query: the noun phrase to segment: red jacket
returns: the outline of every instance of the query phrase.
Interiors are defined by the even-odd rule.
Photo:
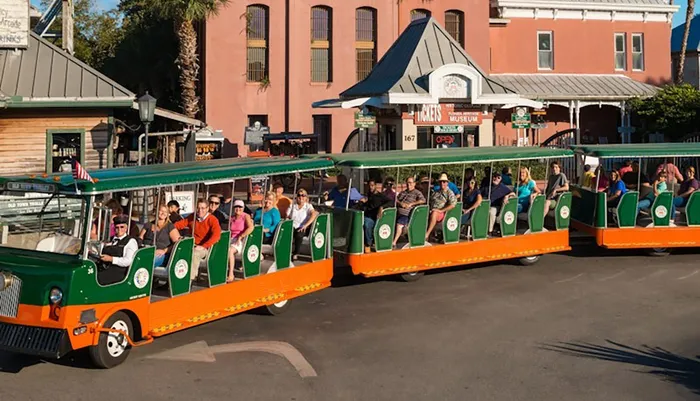
[[[197,221],[194,225],[194,230],[193,234],[195,241],[195,245],[199,245],[205,248],[209,249],[217,242],[218,242],[221,236],[221,229],[219,221],[211,214],[208,214],[203,221]],[[193,213],[185,219],[178,221],[174,225],[179,231],[188,227],[192,230],[193,223],[196,215]]]

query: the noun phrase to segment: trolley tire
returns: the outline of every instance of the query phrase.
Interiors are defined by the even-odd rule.
[[[405,273],[400,275],[400,279],[405,282],[414,282],[419,280],[423,277],[425,273],[423,272],[412,272],[408,273]]]
[[[671,251],[667,248],[650,248],[647,252],[649,256],[660,257],[664,257],[669,255]]]
[[[92,361],[97,367],[105,369],[116,367],[126,360],[131,350],[130,346],[125,338],[119,343],[119,336],[113,333],[103,333],[99,334],[98,344],[93,346],[89,347],[89,354]],[[119,329],[127,332],[130,336],[133,335],[133,323],[126,313],[119,311],[109,317],[103,327]]]
[[[533,255],[535,256],[524,257],[519,259],[518,262],[523,266],[530,266],[535,264],[540,260],[541,256],[542,255]]]
[[[266,305],[263,309],[267,315],[274,316],[279,315],[287,311],[291,307],[292,299],[287,299],[274,304]]]

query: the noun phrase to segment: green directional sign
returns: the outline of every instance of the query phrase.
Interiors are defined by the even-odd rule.
[[[360,111],[355,113],[355,128],[372,128],[376,126],[376,116],[368,114],[364,114]]]

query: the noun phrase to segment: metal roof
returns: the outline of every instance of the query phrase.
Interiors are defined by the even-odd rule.
[[[696,15],[691,21],[689,34],[688,38],[687,49],[686,51],[700,51],[700,15]],[[671,52],[680,52],[685,27],[684,23],[673,28],[671,35]]]
[[[617,157],[624,158],[655,157],[673,157],[680,156],[691,157],[700,156],[700,143],[682,142],[684,143],[656,143],[634,144],[587,145],[578,145],[570,147],[576,152],[590,156],[605,158],[613,158]]]
[[[452,37],[449,33],[432,18],[424,18],[412,22],[397,39],[366,78],[340,94],[342,99],[377,96],[392,93],[423,94],[429,93],[428,78],[430,73],[443,65],[455,63],[468,65],[476,69],[482,77],[483,94],[514,94],[515,92],[503,85],[490,79],[487,75]]]
[[[135,99],[134,93],[42,38],[34,32],[30,32],[29,46],[26,50],[0,49],[0,89],[1,95],[14,101],[28,102],[35,101],[91,101],[96,102]]]
[[[416,150],[402,150],[378,152],[360,152],[325,155],[341,167],[364,168],[371,168],[436,165],[524,160],[572,157],[574,153],[568,149],[533,147],[478,147],[473,148],[424,149]],[[313,158],[317,156],[311,155],[306,157]]]
[[[302,159],[296,159],[289,157],[274,157],[270,158],[233,158],[215,160],[141,166],[112,169],[106,169],[89,171],[95,183],[83,180],[77,182],[78,189],[83,193],[90,194],[162,186],[207,182],[229,182],[234,179],[326,169],[333,167],[333,163],[328,158]],[[55,185],[61,193],[75,193],[75,182],[71,174],[58,174],[43,177],[30,176],[0,177],[0,185],[7,186],[7,182],[27,182],[36,184]]]
[[[642,97],[653,96],[659,88],[652,85],[640,82],[623,75],[608,75],[602,74],[598,75],[580,74],[499,74],[491,76],[500,82],[513,89],[521,96],[542,100],[623,100],[635,97]]]

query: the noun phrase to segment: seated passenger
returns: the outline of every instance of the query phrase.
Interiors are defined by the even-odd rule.
[[[482,197],[490,200],[489,219],[489,235],[494,235],[494,229],[498,214],[504,203],[509,199],[515,197],[515,195],[511,189],[502,183],[502,176],[498,173],[494,173],[492,179],[491,185],[481,189],[481,193]]]
[[[127,234],[129,218],[125,215],[117,215],[113,220],[115,231],[112,241],[104,246],[99,259],[104,263],[101,269],[98,267],[98,276],[100,284],[105,285],[117,283],[124,279],[134,259],[135,254],[138,250],[138,244],[137,240]]]
[[[274,236],[274,233],[281,219],[280,211],[274,207],[276,196],[274,192],[268,191],[263,202],[263,207],[257,209],[253,216],[253,220],[256,225],[262,225],[264,234],[263,239],[263,244],[272,244]]]
[[[463,208],[463,214],[461,220],[462,224],[468,224],[471,218],[473,212],[481,203],[483,199],[480,190],[476,186],[476,181],[473,177],[467,182],[467,186],[464,191]]]
[[[429,237],[436,225],[444,220],[446,212],[454,208],[458,202],[456,197],[452,190],[449,189],[449,181],[446,174],[441,174],[438,180],[440,184],[439,190],[432,193],[430,200],[431,211],[428,228],[425,236],[425,240],[428,241]]]
[[[280,183],[278,183],[273,186],[273,189],[276,195],[276,202],[274,206],[276,207],[282,216],[288,216],[289,209],[292,204],[292,200],[284,195],[284,186]]]
[[[692,193],[700,188],[700,184],[695,177],[696,172],[694,167],[690,166],[685,169],[686,178],[681,184],[678,192],[678,196],[673,199],[673,207],[685,207]],[[672,219],[674,217],[672,214]]]
[[[597,192],[605,192],[608,188],[610,183],[604,167],[600,165],[596,169],[596,173],[594,179],[597,183]]]
[[[410,214],[416,206],[427,203],[425,197],[421,191],[416,188],[416,181],[414,177],[408,177],[406,180],[406,189],[397,195],[397,204],[398,208],[397,213],[396,230],[393,242],[393,246],[396,246],[398,240],[402,234],[404,227],[407,226],[410,220]]]
[[[618,171],[614,170],[610,172],[610,183],[609,187],[607,191],[607,203],[608,207],[614,207],[618,205],[621,197],[628,191],[624,183],[620,178]]]
[[[517,212],[519,213],[528,211],[530,203],[535,196],[541,193],[541,190],[536,185],[535,181],[531,177],[528,167],[520,167],[519,180],[517,187],[518,203]]]
[[[346,208],[346,206],[351,207],[355,205],[362,197],[358,190],[354,188],[348,188],[348,178],[342,174],[337,176],[337,185],[329,192],[323,194],[324,199],[327,200],[332,201],[335,208]],[[349,194],[349,205],[348,202],[348,192]]]
[[[480,189],[486,188],[488,189],[491,178],[492,177],[491,168],[487,166],[487,167],[484,168],[484,176],[481,181],[480,184]],[[496,174],[495,172],[494,175]]]
[[[585,164],[583,169],[584,171],[582,183],[583,188],[593,189],[594,183],[595,185],[595,174],[592,170],[591,172],[591,167],[589,164]]]
[[[169,208],[164,205],[160,205],[159,212],[156,221],[146,224],[141,231],[139,236],[144,246],[156,246],[154,266],[164,266],[168,258],[173,246],[180,238],[180,234],[173,224],[169,221]]]
[[[191,269],[191,280],[194,281],[198,279],[200,263],[207,258],[209,249],[220,240],[221,232],[221,227],[218,220],[209,212],[209,205],[207,200],[200,198],[197,202],[196,212],[181,220],[174,224],[178,230],[183,230],[189,228],[193,235],[195,244]]]
[[[458,200],[461,196],[461,192],[458,186],[451,181],[448,181],[448,187],[453,193],[455,195]],[[440,191],[441,185],[440,181],[433,186],[433,192],[436,192]],[[440,177],[444,176],[448,178],[449,180],[448,174],[445,172],[441,172]]]
[[[243,201],[239,200],[235,200],[233,203],[233,212],[230,221],[230,236],[229,261],[229,267],[228,271],[227,282],[234,282],[235,256],[243,251],[243,246],[245,242],[245,238],[253,231],[254,227],[253,221],[250,215],[245,212],[245,205]]]
[[[623,166],[619,168],[618,172],[619,172],[620,177],[624,177],[624,175],[633,170],[633,166],[632,168],[633,162],[630,160],[625,160],[624,164]]]
[[[384,195],[393,202],[394,202],[396,198],[395,181],[393,177],[388,177],[384,182],[384,187],[383,185],[384,191]]]
[[[547,200],[545,206],[545,214],[551,209],[555,208],[560,195],[565,192],[569,191],[569,182],[565,174],[561,171],[561,167],[557,161],[553,161],[550,163],[551,173],[548,179],[545,193]]]
[[[678,168],[673,163],[671,158],[667,158],[664,163],[659,164],[654,175],[654,179],[658,177],[658,176],[662,170],[666,171],[667,175],[667,182],[671,185],[683,182],[684,178]]]
[[[661,193],[667,191],[667,175],[666,171],[661,171],[651,187],[653,189],[644,196],[640,192],[640,199],[637,206],[637,212],[639,215],[639,211],[643,209],[649,209],[653,203],[656,197]],[[671,207],[672,211],[671,217],[672,221],[675,212],[675,208],[672,203]]]
[[[221,230],[223,231],[227,230],[229,221],[228,210],[223,210],[220,208],[221,202],[221,198],[217,195],[210,195],[209,200],[209,213],[216,218],[220,225]]]
[[[374,240],[374,229],[376,222],[382,215],[384,209],[386,208],[393,207],[394,203],[382,193],[382,186],[381,182],[376,182],[372,178],[368,182],[368,196],[363,198],[360,200],[361,208],[364,212],[364,237],[365,253],[370,253]]]
[[[306,190],[302,188],[297,190],[295,203],[291,205],[287,217],[292,220],[294,229],[293,254],[293,260],[298,260],[298,255],[300,254],[302,242],[304,237],[309,235],[309,231],[311,226],[314,222],[318,214],[311,203],[308,200],[308,194]]]
[[[503,184],[508,186],[512,186],[513,185],[512,178],[512,173],[510,167],[506,166],[507,167],[503,167],[501,174]]]
[[[651,185],[648,179],[644,173],[640,173],[640,167],[638,162],[634,162],[631,166],[631,170],[623,175],[621,174],[621,178],[624,183],[629,190],[636,190],[641,192],[643,188],[637,188],[638,181],[640,184],[640,186],[645,186],[651,189]],[[650,191],[645,191],[646,196]],[[640,193],[640,200],[642,197]]]
[[[170,222],[175,223],[181,220],[182,220],[182,216],[180,214],[180,207],[179,202],[175,200],[172,200],[167,203],[167,205],[169,212],[169,218]]]

